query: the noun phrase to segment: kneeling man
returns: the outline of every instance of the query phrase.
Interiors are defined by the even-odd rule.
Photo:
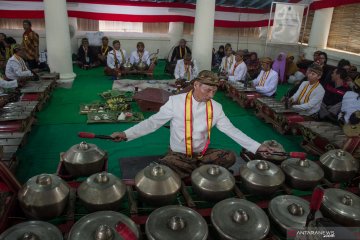
[[[266,58],[261,59],[261,63],[262,69],[260,73],[257,78],[252,81],[253,85],[256,89],[256,91],[263,95],[270,97],[274,96],[276,92],[278,83],[278,79],[279,77],[277,72],[272,69],[271,68],[272,63],[272,59],[268,57],[264,57]]]
[[[225,115],[220,104],[212,99],[216,92],[219,82],[218,78],[208,70],[206,75],[203,70],[201,75],[194,79],[194,84],[193,88],[190,92],[176,95],[170,97],[167,103],[161,107],[159,112],[153,115],[149,118],[122,132],[114,132],[111,136],[117,141],[126,140],[132,140],[153,132],[169,121],[170,121],[170,152],[163,158],[159,162],[170,167],[175,171],[183,178],[189,176],[194,169],[204,164],[216,164],[228,168],[234,164],[235,160],[235,156],[233,152],[217,149],[208,149],[210,142],[210,136],[213,125],[215,126],[243,147],[254,153],[271,153],[273,149],[252,139],[236,128],[233,125]]]
[[[306,116],[310,116],[316,119],[318,115],[325,92],[324,88],[322,86],[319,81],[322,75],[322,67],[315,63],[308,68],[307,73],[307,77],[308,81],[302,82],[297,91],[289,100],[290,104],[291,104],[293,109],[300,114]]]

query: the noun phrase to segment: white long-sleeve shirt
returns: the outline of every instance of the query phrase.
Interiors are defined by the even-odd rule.
[[[188,81],[190,81],[197,77],[198,73],[198,69],[197,65],[196,60],[192,60],[193,66],[195,67],[193,67],[190,65],[185,65],[183,59],[179,60],[178,60],[176,65],[174,73],[175,79],[185,79]],[[189,71],[190,75],[190,79],[188,79],[187,73],[187,69]]]
[[[172,151],[186,154],[185,139],[185,100],[187,92],[176,96],[171,96],[168,101],[161,107],[159,112],[153,115],[149,118],[124,131],[129,141],[153,132],[170,120],[170,146]],[[233,126],[233,125],[225,115],[220,104],[211,99],[213,108],[213,119],[212,126],[216,126],[219,130],[223,132],[243,147],[254,153],[256,152],[260,145],[261,144],[255,141]],[[198,102],[193,98],[192,103],[193,125],[192,137],[193,141],[193,153],[200,153],[204,148],[207,141],[206,106],[206,102]]]
[[[235,62],[235,56],[231,54],[229,57],[226,56],[222,58],[222,61],[220,67],[220,71],[225,71],[226,74],[230,74],[231,72],[231,68],[232,66]],[[226,64],[226,68],[225,66]]]
[[[24,61],[21,57],[16,57],[15,53],[8,61],[6,65],[6,68],[5,73],[6,77],[13,80],[17,80],[20,76],[21,77],[33,76],[32,72],[28,69]]]
[[[351,115],[352,114],[357,111],[360,111],[360,98],[358,93],[351,91],[347,91],[343,97],[342,101],[341,112],[344,112],[344,119],[347,124]]]
[[[233,63],[230,70],[229,81],[238,81],[245,80],[245,79],[247,72],[247,67],[245,63],[243,62],[239,63],[241,64],[236,65],[236,63]]]
[[[293,109],[301,115],[310,116],[320,111],[322,101],[325,93],[325,91],[321,84],[317,84],[319,85],[310,93],[309,99],[307,103],[305,103],[305,98],[306,96],[310,91],[313,85],[309,85],[305,93],[299,103],[296,102],[302,91],[309,83],[309,81],[306,81],[302,82],[298,90],[297,91],[291,98],[295,105],[292,106]]]
[[[109,52],[107,56],[107,66],[112,69],[116,68],[115,67],[115,61],[114,52],[115,50],[115,55],[117,59],[120,68],[120,65],[126,62],[126,51],[123,49],[121,49],[123,53],[124,57],[124,60],[120,51],[121,50],[116,50],[114,49],[110,51]]]
[[[130,56],[130,63],[132,64],[136,63],[135,64],[139,63],[140,60],[139,55],[137,51],[138,50],[136,50],[132,52]],[[144,50],[143,54],[141,59],[143,59],[141,60],[147,64],[147,65],[151,65],[150,64],[149,52],[145,50]]]
[[[270,72],[267,77],[263,86],[260,86],[261,80],[264,74],[266,74],[266,73],[263,69],[258,76],[254,81],[253,79],[253,84],[255,87],[257,92],[258,92],[266,96],[272,96],[276,92],[278,83],[278,73],[275,71],[271,69],[270,68]]]

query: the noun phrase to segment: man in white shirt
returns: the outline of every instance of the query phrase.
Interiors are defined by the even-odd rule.
[[[14,54],[13,55],[8,61],[6,65],[6,67],[5,74],[7,79],[12,80],[17,80],[18,83],[20,79],[34,77],[33,73],[29,70],[24,61],[23,58],[25,56],[25,52],[23,47],[21,45],[17,44],[16,44],[13,49]]]
[[[273,96],[276,92],[278,83],[278,73],[275,71],[271,69],[272,59],[268,57],[266,57],[260,60],[262,68],[262,69],[260,73],[257,78],[252,81],[253,85],[256,89],[257,92],[261,93],[261,94],[269,97]]]
[[[293,109],[300,114],[305,116],[309,116],[317,118],[317,113],[319,112],[321,105],[325,92],[324,88],[322,86],[319,81],[322,75],[322,67],[315,63],[311,65],[308,69],[307,74],[308,81],[302,82],[299,88],[295,94],[289,99],[289,103],[291,104]]]
[[[230,73],[228,79],[230,81],[244,81],[247,73],[247,67],[243,60],[243,53],[242,51],[238,51],[235,55],[235,62],[231,67]]]
[[[119,40],[114,40],[113,43],[113,50],[110,51],[107,55],[107,65],[104,70],[105,74],[111,76],[116,77],[114,78],[119,79],[121,75],[121,65],[125,63],[126,61],[126,51],[123,49],[121,49],[121,45]]]
[[[222,61],[220,67],[220,74],[226,76],[228,76],[231,72],[231,68],[232,66],[235,62],[235,56],[231,53],[233,52],[231,47],[227,47],[225,50],[225,55],[222,59]]]
[[[187,53],[186,53],[183,59],[178,60],[175,68],[174,75],[176,80],[181,80],[187,82],[189,82],[195,78],[198,74],[198,68],[196,62],[196,60],[193,60],[191,54]]]
[[[143,42],[138,42],[137,45],[137,50],[133,51],[131,54],[130,59],[130,63],[134,65],[134,64],[136,65],[140,63],[140,61],[147,64],[148,67],[150,64],[149,52],[146,50]]]
[[[153,132],[170,120],[170,151],[164,158],[160,159],[160,163],[167,165],[177,172],[183,178],[189,176],[194,169],[203,164],[215,164],[223,166],[227,168],[233,165],[235,161],[235,156],[233,152],[217,149],[208,149],[210,141],[210,136],[211,128],[215,126],[239,144],[253,153],[267,154],[272,153],[274,149],[266,145],[258,143],[233,126],[233,125],[225,115],[220,104],[212,99],[217,90],[219,81],[215,74],[210,71],[203,71],[194,81],[193,91],[186,93],[175,95],[170,97],[167,103],[161,107],[159,112],[153,115],[149,118],[122,132],[115,132],[111,135],[115,141],[132,140]]]
[[[339,114],[339,118],[342,122],[347,123],[349,123],[350,116],[354,113],[358,111],[360,111],[360,76],[355,79],[354,84],[353,91],[350,91],[346,92],[342,100],[341,112]]]

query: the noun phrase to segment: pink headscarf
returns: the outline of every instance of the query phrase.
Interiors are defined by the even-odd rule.
[[[280,83],[284,83],[286,80],[285,72],[286,68],[286,53],[283,52],[282,51],[274,61],[272,67],[272,69],[278,73],[279,77],[279,81]],[[278,59],[281,58],[281,60]]]

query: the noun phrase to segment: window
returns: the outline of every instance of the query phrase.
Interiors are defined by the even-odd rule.
[[[327,47],[342,50],[359,54],[360,52],[360,8],[360,4],[352,4],[348,5],[340,6],[334,9],[328,40]]]
[[[23,31],[23,20],[25,19],[11,19],[4,18],[0,19],[0,29],[22,29]],[[45,28],[45,19],[30,19],[30,20],[32,24],[32,29],[35,30],[44,30]]]
[[[108,32],[106,31],[113,32],[138,32],[142,33],[143,31],[143,23],[141,22],[130,22],[110,21],[106,21],[100,20],[99,23],[99,31]]]
[[[250,28],[231,28],[215,27],[214,30],[214,36],[217,37],[230,37],[237,38],[238,36],[241,37],[255,38],[259,38],[260,31],[260,27]],[[190,23],[184,23],[184,31],[183,29],[184,34],[193,35],[194,28],[194,24]]]

